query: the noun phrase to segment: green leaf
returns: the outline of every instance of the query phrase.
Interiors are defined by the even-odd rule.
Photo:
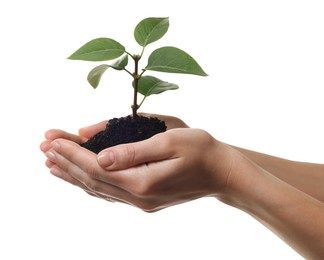
[[[165,91],[170,90],[174,90],[179,88],[178,85],[171,83],[163,81],[155,77],[151,76],[143,76],[139,79],[138,86],[138,92],[146,97],[147,96],[154,94],[159,94]]]
[[[125,51],[125,47],[116,41],[112,39],[106,38],[98,38],[93,40],[92,40],[81,47],[75,52],[70,56],[69,55],[68,59],[76,60],[95,61],[103,61],[115,59],[121,56]]]
[[[127,66],[128,62],[128,55],[125,55],[119,59],[114,63],[111,65],[109,66],[117,70],[122,70]]]
[[[100,82],[102,76],[109,67],[110,67],[117,70],[122,70],[127,66],[128,62],[128,55],[124,55],[124,56],[111,65],[109,65],[103,64],[96,67],[89,72],[87,79],[91,86],[95,89],[96,89]]]
[[[147,18],[143,20],[135,27],[134,34],[135,39],[139,45],[145,47],[145,46],[162,38],[167,31],[169,27],[169,18]]]
[[[148,59],[148,63],[145,70],[149,70],[162,72],[177,73],[192,74],[202,76],[207,76],[207,75],[200,66],[190,55],[183,51],[177,48],[173,47],[162,47],[152,52]]]
[[[103,64],[96,67],[89,72],[87,79],[91,86],[95,89],[96,89],[99,84],[100,81],[102,76],[104,73],[110,66],[105,64]]]

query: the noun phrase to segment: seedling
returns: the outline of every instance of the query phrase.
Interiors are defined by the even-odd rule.
[[[182,50],[175,47],[168,46],[159,48],[155,50],[149,55],[147,65],[141,69],[139,67],[139,62],[143,56],[144,52],[146,46],[162,38],[168,30],[169,26],[169,18],[146,18],[136,25],[134,32],[135,41],[142,47],[140,54],[130,54],[121,43],[109,38],[98,38],[90,41],[81,47],[68,58],[72,60],[97,61],[117,60],[110,65],[104,64],[100,65],[91,70],[87,77],[88,81],[95,90],[98,86],[102,76],[108,68],[127,72],[132,78],[133,94],[132,114],[134,118],[138,116],[137,111],[141,106],[147,97],[153,94],[158,94],[168,90],[178,89],[178,85],[164,81],[152,76],[146,75],[142,75],[147,71],[153,71],[173,73],[194,74],[194,75],[207,76],[198,63],[188,54]],[[134,62],[134,67],[133,72],[127,69],[128,61],[130,57]],[[142,100],[138,105],[137,94],[139,93],[143,95]]]
[[[164,81],[153,76],[143,75],[147,71],[153,71],[173,73],[194,74],[194,75],[207,76],[200,66],[190,55],[178,48],[169,46],[158,48],[151,53],[148,58],[147,64],[142,70],[139,66],[139,62],[143,56],[146,46],[162,38],[168,30],[169,26],[169,18],[146,18],[136,25],[134,32],[135,41],[142,47],[140,54],[130,54],[122,44],[110,38],[99,38],[92,40],[81,47],[68,58],[74,60],[94,61],[95,62],[99,61],[116,60],[111,64],[102,64],[92,69],[89,73],[87,78],[93,89],[97,88],[104,73],[110,68],[128,73],[132,78],[133,95],[132,116],[110,119],[106,127],[106,129],[96,134],[80,146],[97,153],[104,149],[118,144],[134,142],[146,139],[158,133],[164,132],[167,128],[165,123],[157,118],[151,117],[138,116],[137,111],[141,106],[147,97],[153,94],[158,94],[170,90],[178,89],[178,85]],[[134,61],[133,72],[127,68],[129,57]],[[138,92],[144,97],[138,105],[137,97]]]

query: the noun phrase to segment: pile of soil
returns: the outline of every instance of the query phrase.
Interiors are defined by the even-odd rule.
[[[104,149],[120,144],[127,143],[135,142],[147,139],[158,133],[165,132],[167,128],[164,121],[159,120],[158,118],[152,117],[136,116],[138,117],[128,116],[127,117],[115,118],[109,120],[107,124],[106,129],[98,133],[92,137],[86,142],[80,145],[83,147],[97,154]]]

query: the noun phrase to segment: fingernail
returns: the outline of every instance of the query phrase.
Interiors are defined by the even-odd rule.
[[[50,173],[55,176],[57,177],[61,177],[62,175],[61,171],[57,168],[56,167],[52,167],[50,170]]]
[[[98,160],[99,164],[103,167],[107,167],[114,163],[115,157],[113,152],[111,151],[107,151],[109,152],[105,152],[101,153],[98,157]]]
[[[53,152],[49,151],[45,153],[46,157],[51,161],[55,163],[55,154]]]
[[[57,142],[55,141],[51,143],[52,148],[56,151],[59,151],[60,147],[60,144]]]

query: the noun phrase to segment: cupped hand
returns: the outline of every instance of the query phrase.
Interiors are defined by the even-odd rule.
[[[78,135],[73,134],[59,129],[52,129],[48,130],[45,134],[45,139],[40,145],[40,149],[43,153],[47,154],[52,154],[53,151],[51,143],[57,139],[63,139],[68,140],[77,144],[83,143],[100,131],[105,129],[108,121],[106,120],[86,127],[80,128]],[[150,117],[157,117],[165,122],[167,126],[167,130],[175,128],[183,128],[188,127],[182,120],[176,117],[163,115],[144,113],[139,113],[140,115]],[[81,183],[74,179],[67,174],[60,176],[68,182],[69,182],[82,188],[91,195],[94,195],[98,197],[104,198],[109,200],[109,197],[99,195],[91,191]],[[50,168],[52,173],[57,173],[57,168],[51,159],[46,159],[45,165]]]
[[[79,135],[72,134],[60,129],[51,129],[47,131],[46,132],[44,136],[45,136],[45,140],[40,144],[40,150],[44,153],[48,152],[52,147],[51,142],[57,139],[64,139],[80,144],[86,141],[92,136],[99,132],[100,131],[105,129],[107,122],[108,121],[104,121],[97,123],[87,127],[81,128],[79,130]],[[45,163],[48,168],[52,167],[53,163],[49,160],[48,159]]]
[[[140,208],[146,211],[156,211],[166,207],[206,196],[212,196],[220,192],[225,188],[227,179],[231,166],[230,154],[231,148],[215,139],[204,130],[186,128],[182,129],[178,128],[154,136],[144,141],[128,144],[119,145],[105,150],[97,155],[81,147],[72,140],[62,139],[57,139],[51,142],[52,149],[47,151],[46,155],[52,163],[51,172],[55,175],[72,184],[76,185],[90,193],[110,200],[121,201]]]

